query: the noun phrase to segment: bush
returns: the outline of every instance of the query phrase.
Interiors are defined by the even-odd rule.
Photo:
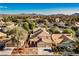
[[[62,32],[65,34],[70,34],[75,35],[75,31],[71,29],[66,29]]]
[[[73,26],[70,28],[75,31],[77,31],[77,27]]]
[[[49,32],[53,34],[57,34],[61,33],[59,28],[58,27],[54,27],[50,29],[49,28]]]

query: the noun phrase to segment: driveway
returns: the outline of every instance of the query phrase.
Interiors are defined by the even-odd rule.
[[[4,55],[3,56],[7,55],[11,55],[12,50],[16,47],[6,47],[5,49],[0,51],[0,55]]]

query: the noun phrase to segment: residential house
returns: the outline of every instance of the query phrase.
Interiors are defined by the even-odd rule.
[[[64,47],[63,46],[67,47],[71,47],[73,45],[70,43],[75,41],[75,40],[71,34],[53,34],[52,37],[52,39],[55,45],[56,44],[58,46]]]
[[[56,18],[55,21],[58,22],[60,21],[60,18]]]
[[[58,48],[60,53],[61,51],[61,54],[67,56],[65,55],[70,55],[74,52],[71,51],[74,49],[74,42],[75,40],[71,34],[54,34],[52,35],[52,39],[54,43],[54,45],[55,43]]]
[[[4,24],[4,23],[1,19],[0,21],[0,26],[1,28]]]
[[[37,32],[36,30],[33,34],[31,39],[30,40],[29,46],[31,44],[32,47],[37,47],[35,46],[40,47],[48,47],[46,46],[51,47],[52,45],[52,41],[49,34],[45,29],[46,28],[41,28],[40,30],[39,28]]]
[[[79,28],[79,22],[75,22],[75,26]]]
[[[6,22],[6,28],[11,30],[11,29],[15,28],[15,24],[12,22]]]
[[[5,33],[9,30],[13,29],[15,26],[16,25],[12,22],[8,22],[4,23],[3,21],[0,21],[0,30],[1,32],[5,32]]]
[[[40,23],[36,25],[38,26],[36,27],[45,27],[44,23]]]
[[[0,21],[0,32],[2,32],[2,28],[3,28],[5,23],[1,20]]]
[[[4,41],[8,40],[7,35],[4,33],[0,32],[0,42],[4,42]]]
[[[8,46],[7,43],[8,42],[12,41],[9,39],[11,38],[7,38],[7,34],[0,32],[0,42],[2,42],[7,46]],[[13,43],[11,42],[12,43],[8,45],[10,45]]]
[[[40,46],[44,45],[44,47],[51,47],[53,42],[52,41],[50,35],[45,29],[46,28],[40,28],[44,31],[37,36],[41,39],[41,42],[38,43],[38,47],[42,47]]]
[[[0,39],[5,38],[7,35],[1,32],[0,33]]]
[[[65,27],[65,23],[61,21],[58,23],[58,26],[63,27]]]

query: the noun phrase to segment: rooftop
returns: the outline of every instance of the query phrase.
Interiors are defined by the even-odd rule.
[[[55,41],[53,42],[57,44],[63,42],[61,41],[65,40],[66,37],[68,40],[72,40],[73,42],[73,38],[71,34],[53,34],[52,36],[52,40]]]

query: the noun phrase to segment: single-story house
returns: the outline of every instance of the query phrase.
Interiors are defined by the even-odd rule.
[[[75,26],[78,27],[79,27],[79,22],[75,22]]]
[[[15,26],[16,25],[12,22],[8,22],[4,23],[2,20],[0,23],[1,28],[0,29],[1,32],[5,32],[5,33],[9,30],[13,29]]]
[[[7,35],[1,32],[0,33],[0,40],[4,38],[6,38]]]
[[[9,39],[8,37],[7,39],[7,34],[0,32],[0,42],[4,42],[4,43],[8,41]]]
[[[56,18],[55,21],[58,22],[62,19],[59,18]]]
[[[46,28],[42,28],[43,32],[38,35],[39,39],[40,37],[42,41],[38,43],[39,48],[42,44],[45,44],[45,48],[46,46],[51,47],[53,42],[52,41],[50,35],[45,29]]]
[[[43,28],[42,28],[38,31],[36,31],[36,33],[39,32],[35,37],[31,38],[29,44],[31,44],[32,47],[36,46],[41,47],[47,47],[47,46],[51,47],[53,42],[52,41],[50,37],[50,34]],[[42,32],[39,31],[42,30]],[[34,33],[33,32],[33,34],[34,34]]]
[[[56,44],[58,46],[62,46],[63,48],[63,46],[67,47],[71,47],[73,45],[70,43],[75,41],[75,40],[72,35],[73,34],[53,34],[52,37],[52,39],[55,45]]]
[[[0,27],[2,27],[5,23],[1,20],[0,21]]]

